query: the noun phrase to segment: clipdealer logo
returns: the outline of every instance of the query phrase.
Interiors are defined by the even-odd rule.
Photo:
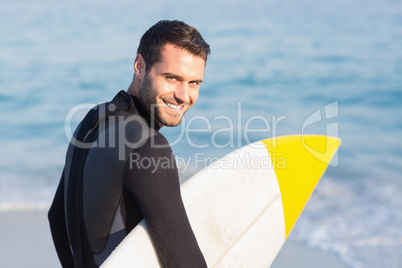
[[[248,146],[257,147],[262,144],[251,141],[250,136],[254,134],[265,135],[274,139],[272,146],[276,146],[275,138],[277,137],[278,125],[287,119],[286,115],[276,116],[272,116],[270,120],[262,115],[254,115],[248,118],[244,118],[241,102],[237,102],[237,114],[234,116],[223,115],[221,114],[211,118],[201,115],[195,115],[188,119],[183,118],[182,123],[178,126],[180,134],[177,138],[170,142],[170,147],[184,139],[194,149],[195,153],[194,157],[192,158],[193,164],[206,166],[215,163],[219,163],[213,158],[200,160],[200,154],[197,154],[198,149],[203,149],[211,147],[216,149],[231,148],[235,149],[242,147],[242,139]],[[91,148],[95,147],[104,148],[116,148],[119,152],[119,159],[123,160],[127,158],[127,154],[133,149],[139,148],[145,143],[146,139],[151,138],[151,146],[160,149],[161,145],[155,144],[144,119],[137,115],[135,115],[125,118],[110,118],[107,122],[103,121],[106,109],[113,110],[113,107],[107,107],[103,104],[98,104],[99,112],[100,130],[109,128],[110,129],[105,136],[100,135],[97,141],[93,143],[80,142],[75,139],[73,133],[73,124],[77,124],[79,118],[81,118],[91,109],[97,105],[93,103],[85,103],[74,106],[70,109],[65,118],[65,132],[66,136],[74,146],[82,148]],[[323,159],[329,148],[327,143],[324,151],[319,151],[314,148],[305,142],[304,136],[307,128],[315,125],[320,126],[325,123],[326,130],[326,135],[338,138],[338,101],[335,101],[315,111],[303,122],[301,132],[303,146],[309,153],[318,159]],[[125,134],[127,126],[133,124],[139,125],[142,131],[140,138],[133,142],[127,139]],[[328,164],[335,167],[339,164],[337,152]],[[239,166],[247,160],[257,164],[258,160],[248,159],[237,159]],[[204,135],[207,139],[200,140],[198,135],[190,135],[193,133]],[[260,128],[253,127],[257,122]],[[260,166],[263,166],[264,161],[260,161]],[[277,159],[279,163],[284,161]],[[217,136],[221,137],[219,142]]]

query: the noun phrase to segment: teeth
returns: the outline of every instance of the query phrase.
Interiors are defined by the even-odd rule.
[[[174,105],[170,103],[166,103],[168,107],[169,106],[170,108],[177,109],[181,109],[183,106]]]

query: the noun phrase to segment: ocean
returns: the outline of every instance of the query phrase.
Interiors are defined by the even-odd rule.
[[[127,89],[133,76],[133,63],[140,37],[152,25],[160,19],[180,19],[198,28],[213,50],[206,68],[198,102],[187,114],[181,127],[161,129],[171,143],[183,177],[189,176],[214,160],[246,144],[274,136],[296,134],[329,134],[338,136],[343,140],[340,149],[316,189],[290,236],[314,248],[334,253],[349,267],[400,267],[402,263],[402,141],[402,2],[395,0],[373,1],[356,0],[322,1],[315,0],[223,1],[191,1],[184,2],[153,0],[145,2],[123,1],[47,1],[43,0],[21,1],[0,0],[0,211],[21,210],[47,210],[53,197],[62,169],[67,145],[72,131],[89,107],[110,100],[118,91]]]

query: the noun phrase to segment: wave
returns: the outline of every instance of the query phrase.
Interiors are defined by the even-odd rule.
[[[0,205],[0,212],[21,211],[48,211],[50,207],[50,202],[1,202]]]

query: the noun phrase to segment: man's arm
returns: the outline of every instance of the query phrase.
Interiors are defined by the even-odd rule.
[[[74,267],[74,263],[72,254],[70,248],[67,231],[64,209],[64,170],[60,181],[52,204],[48,213],[48,217],[50,225],[51,232],[54,244],[60,261],[63,267]]]
[[[166,267],[206,267],[206,263],[192,230],[181,198],[180,187],[176,164],[173,154],[164,137],[160,135],[152,137],[157,145],[165,144],[164,148],[152,148],[150,139],[140,148],[132,151],[130,158],[127,162],[125,174],[125,185],[136,201],[147,223],[152,239],[163,262]]]

